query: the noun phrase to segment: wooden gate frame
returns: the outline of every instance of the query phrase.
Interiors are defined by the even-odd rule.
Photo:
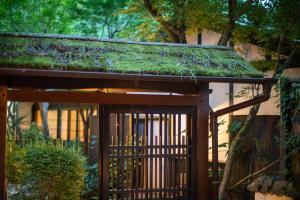
[[[1,105],[0,110],[1,113],[0,118],[0,149],[5,149],[6,133],[6,107],[7,101],[39,102],[52,102],[69,103],[73,102],[80,103],[111,104],[149,105],[157,106],[155,105],[193,106],[197,106],[197,159],[195,163],[196,174],[194,177],[196,185],[192,187],[196,192],[196,196],[195,200],[208,200],[208,129],[209,107],[209,90],[208,83],[203,83],[199,89],[198,95],[153,95],[131,94],[114,94],[94,92],[57,91],[33,90],[8,90],[5,86],[1,87],[0,104]],[[0,179],[0,187],[1,197],[6,196],[5,171],[5,151],[0,152],[0,172],[1,170]],[[105,124],[99,124],[99,130],[101,130]],[[103,167],[104,165],[100,163],[99,168]],[[103,184],[99,186],[103,189]],[[100,116],[98,120],[102,120]],[[102,190],[100,189],[100,196]]]
[[[195,162],[197,159],[197,111],[198,106],[162,106],[158,105],[154,106],[142,105],[129,105],[122,105],[115,107],[111,104],[107,104],[103,105],[99,105],[99,153],[98,167],[99,177],[99,199],[108,200],[109,198],[107,191],[109,190],[108,186],[109,178],[109,168],[108,170],[109,162],[109,139],[110,125],[109,114],[115,111],[123,110],[125,112],[139,111],[149,113],[158,114],[162,112],[168,112],[172,113],[173,109],[177,109],[174,113],[186,114],[190,114],[192,118],[192,125],[191,129],[192,135],[192,150],[191,167],[191,171],[192,175],[197,174],[197,162]],[[191,193],[192,200],[197,200],[196,195],[197,190],[192,187],[197,185],[197,175],[191,177],[192,190]]]

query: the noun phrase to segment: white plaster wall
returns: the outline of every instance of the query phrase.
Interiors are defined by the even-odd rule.
[[[186,39],[188,44],[198,44],[198,32],[196,31],[194,32],[189,33],[191,32],[187,33],[186,34]]]
[[[218,42],[221,36],[222,35],[216,32],[204,29],[201,34],[201,44],[206,45],[217,45]]]
[[[209,103],[213,110],[215,111],[229,106],[229,84],[227,83],[210,83],[209,88],[213,90],[209,97]],[[228,135],[227,131],[229,119],[229,115],[228,114],[223,116],[218,119],[218,122],[224,121],[224,124],[219,126],[219,144],[226,143],[228,143]],[[221,147],[223,148],[219,148],[219,161],[222,162],[226,162],[226,155],[228,148],[226,147]],[[209,152],[209,158],[211,161],[212,157],[212,150],[210,149]],[[211,147],[212,142],[210,138],[209,142],[209,146]]]
[[[261,48],[255,45],[254,45],[247,43],[242,43],[244,44],[239,44],[234,47],[234,48],[238,54],[248,61],[262,60],[266,58],[263,56]]]
[[[20,125],[21,130],[28,129],[30,125],[32,117],[32,107],[33,103],[29,102],[19,102],[19,108],[17,112],[18,117],[24,117],[24,119],[23,119],[21,124]]]
[[[229,106],[229,84],[223,83],[211,83],[209,88],[213,89],[213,93],[210,96],[209,102],[214,111]],[[261,60],[265,58],[261,53],[261,49],[257,46],[247,43],[234,46],[236,52],[248,61]],[[280,111],[278,106],[278,98],[274,96],[278,95],[277,94],[273,86],[273,88],[270,100],[263,103],[261,105],[258,115],[279,115]],[[222,34],[213,31],[207,30],[203,30],[201,34],[201,45],[217,45],[218,42]],[[219,122],[223,120],[226,122],[219,126],[219,144],[228,142],[228,136],[227,131],[228,127],[229,115],[226,115],[220,118]],[[227,148],[222,147],[219,151],[219,158],[221,162],[225,162],[226,158]],[[193,34],[189,33],[187,41],[193,43],[198,40],[198,34]],[[235,115],[247,115],[249,111],[249,107],[232,113]],[[234,94],[237,95],[238,93],[245,85],[241,84],[234,84]],[[234,98],[234,104],[247,100],[247,98]],[[270,77],[274,73],[272,72],[265,74]],[[209,153],[209,159],[211,159],[211,149]],[[211,139],[209,142],[211,148]]]

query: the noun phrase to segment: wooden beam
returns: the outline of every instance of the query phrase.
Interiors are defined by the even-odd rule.
[[[7,196],[6,185],[6,177],[5,175],[6,171],[5,167],[6,161],[6,129],[7,123],[6,125],[7,119],[7,87],[5,86],[0,86],[0,199],[1,199],[5,200]]]
[[[231,77],[222,77],[200,76],[185,76],[163,75],[139,74],[110,73],[104,72],[80,71],[52,70],[26,69],[22,69],[20,68],[16,69],[9,67],[4,68],[0,68],[0,74],[9,78],[8,82],[11,82],[10,78],[13,77],[19,78],[22,77],[41,77],[45,78],[49,77],[58,78],[75,78],[83,80],[91,79],[94,80],[130,80],[136,82],[144,81],[153,82],[159,82],[167,84],[170,83],[190,83],[194,84],[196,83],[219,82],[224,82],[228,83],[232,82],[237,83],[258,83],[256,84],[268,82],[273,83],[277,82],[276,78],[263,78]],[[44,84],[41,81],[40,84]],[[81,83],[85,84],[83,81]]]
[[[200,96],[194,96],[172,95],[156,95],[134,94],[117,94],[111,93],[89,92],[63,91],[46,91],[24,90],[8,90],[8,100],[11,101],[36,102],[53,102],[68,103],[72,102],[81,103],[109,104],[116,104],[123,105],[121,104],[136,105],[170,105],[168,106],[177,105],[198,105],[201,100]]]
[[[176,82],[151,81],[133,80],[123,80],[111,79],[91,78],[69,77],[57,77],[29,76],[8,76],[8,87],[16,89],[20,88],[38,89],[75,89],[98,88],[105,88],[144,89],[152,90],[157,91],[162,91],[180,93],[188,93],[193,94],[197,93],[198,89],[198,85],[194,83]],[[0,71],[1,74],[1,68]]]

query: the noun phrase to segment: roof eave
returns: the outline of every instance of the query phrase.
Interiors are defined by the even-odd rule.
[[[268,82],[271,83],[276,83],[278,79],[274,78],[258,77],[259,78],[245,77],[221,77],[199,76],[180,76],[162,75],[140,74],[132,74],[112,73],[102,72],[80,71],[75,71],[53,70],[26,69],[0,68],[0,75],[7,76],[22,76],[45,77],[75,78],[82,79],[100,79],[123,80],[146,81],[176,82],[195,83],[213,82],[232,83],[251,83],[255,84]]]

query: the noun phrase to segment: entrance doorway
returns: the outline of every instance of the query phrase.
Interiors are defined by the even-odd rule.
[[[184,200],[195,199],[195,191],[193,190],[195,173],[196,155],[197,143],[195,138],[197,129],[196,120],[196,107],[190,106],[142,106],[120,105],[103,105],[99,110],[100,133],[99,142],[100,157],[99,162],[100,188],[100,195],[104,200],[133,199],[182,199]]]

